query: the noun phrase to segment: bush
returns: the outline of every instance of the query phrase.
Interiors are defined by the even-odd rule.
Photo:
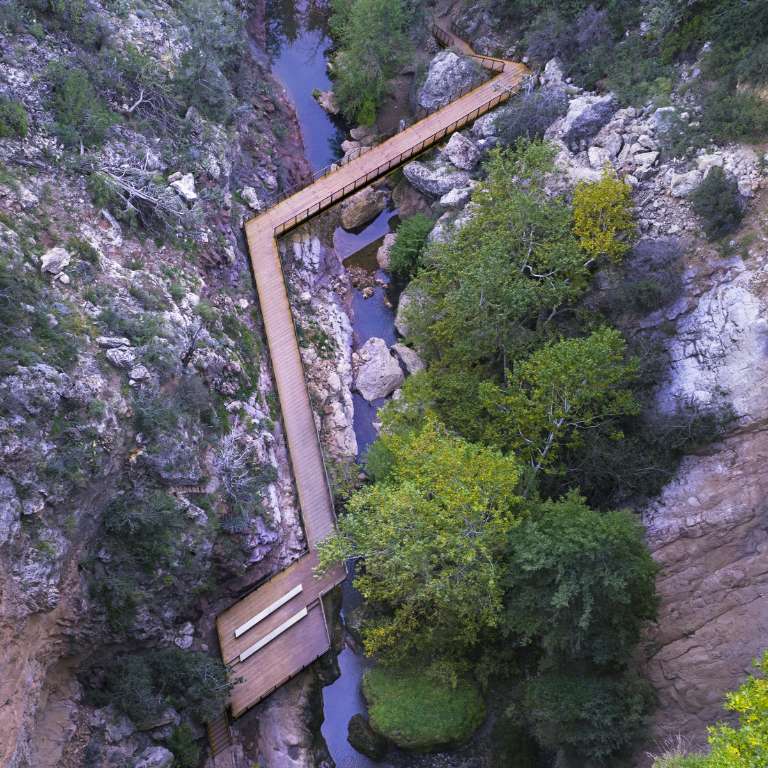
[[[0,139],[5,138],[25,138],[28,133],[28,115],[22,103],[18,101],[0,98]]]
[[[705,133],[720,142],[735,141],[761,141],[768,133],[768,105],[763,98],[748,91],[737,91],[732,82],[723,82],[704,95],[702,101],[703,110],[702,125]]]
[[[543,748],[553,750],[562,750],[573,759],[573,764],[580,765],[586,760],[605,761],[628,747],[642,732],[646,713],[651,703],[651,693],[648,684],[628,672],[622,676],[613,676],[570,673],[553,673],[537,677],[526,684],[524,696],[524,708],[533,733]]]
[[[613,172],[606,170],[599,182],[580,182],[576,187],[573,194],[573,229],[583,249],[593,260],[604,256],[614,261],[619,261],[630,248],[635,234],[635,225],[631,189],[628,184],[618,179]]]
[[[505,144],[512,145],[521,137],[531,140],[542,138],[547,128],[559,117],[566,113],[568,106],[568,101],[564,91],[559,88],[544,88],[540,90],[526,93],[513,100],[509,107],[502,111],[496,121],[496,127],[499,137]]]
[[[459,744],[467,741],[484,720],[486,710],[477,685],[465,679],[459,680],[454,687],[449,683],[436,681],[422,671],[386,668],[378,666],[366,672],[363,681],[363,693],[368,704],[370,723],[374,730],[403,749],[426,751]]]
[[[703,228],[708,238],[714,240],[732,232],[737,229],[744,215],[744,205],[735,180],[727,176],[721,167],[715,166],[710,169],[702,182],[690,195],[694,210],[701,219]]]
[[[419,213],[403,221],[398,227],[396,240],[390,251],[390,269],[393,275],[405,284],[416,275],[422,264],[421,260],[427,243],[427,238],[433,226],[433,221],[423,214]]]
[[[84,70],[61,63],[50,66],[49,73],[52,89],[50,104],[55,116],[55,130],[59,138],[66,147],[91,147],[100,145],[104,140],[109,129],[117,121],[117,116],[108,109],[98,96],[88,75]]]
[[[168,648],[139,654],[126,655],[117,659],[107,669],[102,692],[97,697],[113,704],[139,725],[148,721],[170,706],[185,712],[198,721],[205,722],[217,717],[225,706],[231,687],[227,680],[227,671],[221,662],[199,652],[182,650],[177,648]],[[177,739],[177,743],[188,749],[190,740],[183,732]]]
[[[200,760],[200,748],[197,743],[195,738],[194,733],[187,723],[183,723],[174,730],[168,741],[168,748],[174,753],[174,759],[173,768],[197,768]]]

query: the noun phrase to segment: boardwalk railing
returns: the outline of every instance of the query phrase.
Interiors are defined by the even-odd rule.
[[[312,173],[311,177],[305,182],[294,185],[276,195],[271,204],[273,206],[285,199],[310,186],[323,177],[354,160],[378,146],[378,143],[368,146],[361,146],[351,151],[338,160]],[[482,67],[493,72],[503,72],[506,64],[503,59],[462,51],[461,55],[479,62]],[[455,46],[457,42],[461,42],[459,38],[435,24],[432,28],[432,33],[439,42],[447,47]],[[456,94],[452,100],[459,99],[476,88],[477,83],[469,83]],[[422,119],[442,109],[445,105],[440,104],[422,113]],[[384,137],[385,140],[399,132],[395,130],[393,133]]]
[[[470,111],[450,124],[391,159],[365,174],[276,226],[273,233],[276,237],[295,227],[321,211],[331,206],[353,192],[369,184],[403,164],[407,160],[421,153],[432,146],[446,136],[476,119],[509,98],[512,93],[516,92],[517,88],[507,88],[485,104]]]

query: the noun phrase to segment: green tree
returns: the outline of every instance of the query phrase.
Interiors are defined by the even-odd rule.
[[[606,169],[601,180],[594,182],[580,182],[576,187],[573,194],[573,228],[582,248],[593,259],[607,257],[614,261],[619,261],[630,248],[635,232],[635,225],[631,189],[628,184],[618,179],[613,171]]]
[[[595,331],[588,337],[563,340],[549,343],[515,366],[506,385],[485,382],[479,388],[480,402],[487,413],[483,438],[491,443],[513,451],[528,463],[534,473],[555,466],[562,447],[574,447],[582,433],[619,416],[637,413],[638,405],[628,387],[634,376],[635,366],[625,361],[626,345],[619,331],[606,327]]]
[[[395,75],[409,54],[410,42],[406,33],[410,17],[401,0],[333,0],[332,31],[339,44],[339,50],[334,60],[336,77],[335,90],[344,114],[349,120],[364,124],[372,124],[375,120],[377,110],[384,95],[387,80]]]
[[[431,247],[425,256],[425,263],[413,286],[423,297],[408,314],[413,340],[429,361],[464,373],[478,366],[503,371],[513,359],[528,348],[565,305],[579,297],[589,282],[588,261],[571,231],[571,211],[563,199],[547,197],[543,189],[543,175],[552,168],[554,149],[547,143],[519,141],[513,150],[493,151],[487,165],[488,178],[472,195],[477,207],[471,220],[448,242]]]
[[[515,459],[449,435],[430,418],[419,431],[381,436],[380,441],[389,458],[382,478],[375,485],[356,492],[349,501],[347,513],[339,519],[339,532],[321,544],[320,559],[323,566],[351,557],[364,559],[364,568],[354,583],[378,615],[366,623],[363,634],[367,653],[398,661],[408,656],[459,662],[479,643],[484,634],[498,626],[502,610],[502,590],[499,560],[509,533],[522,512],[516,490],[519,474]]]
[[[427,237],[433,226],[433,221],[423,214],[418,213],[402,221],[398,228],[396,240],[390,251],[390,269],[393,275],[403,282],[407,282],[417,274],[422,264],[422,258],[427,242]]]
[[[739,717],[737,727],[721,723],[709,729],[708,741],[710,748],[709,754],[684,756],[678,754],[659,758],[654,764],[654,768],[760,768],[768,764],[768,651],[753,664],[759,669],[759,676],[751,676],[735,691],[726,696],[725,708]]]
[[[523,705],[527,721],[537,740],[546,749],[562,751],[566,756],[565,764],[584,765],[586,760],[594,760],[604,764],[614,764],[606,761],[617,753],[627,748],[642,732],[651,700],[650,686],[630,672],[619,676],[572,671],[568,673],[543,674],[529,681],[525,687]]]
[[[656,608],[655,579],[657,568],[645,545],[643,528],[635,516],[622,510],[602,513],[591,510],[575,492],[557,501],[540,502],[510,536],[506,578],[504,633],[513,644],[532,645],[541,650],[543,668],[583,661],[598,665],[623,665],[628,661],[639,638],[643,622],[654,619]]]

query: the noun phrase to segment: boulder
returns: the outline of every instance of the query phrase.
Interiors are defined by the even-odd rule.
[[[474,169],[479,161],[480,157],[480,152],[474,143],[459,133],[454,133],[449,141],[443,150],[443,154],[453,165],[462,170],[470,171]]]
[[[556,86],[562,86],[564,82],[564,74],[562,64],[558,58],[552,58],[545,65],[544,70],[540,78],[541,84],[545,86],[549,85]]]
[[[148,380],[151,376],[149,370],[143,365],[138,365],[131,369],[129,375],[131,380],[139,382]]]
[[[418,93],[418,104],[424,110],[429,112],[444,106],[457,98],[462,91],[480,82],[482,78],[481,70],[472,60],[460,57],[452,51],[444,50],[437,54],[430,63],[429,70],[425,81]]]
[[[195,180],[193,174],[189,173],[182,175],[177,173],[169,177],[170,185],[183,200],[188,203],[194,202],[198,197],[195,187]]]
[[[601,169],[609,162],[610,158],[609,152],[605,148],[593,146],[588,149],[588,156],[590,165],[592,168]]]
[[[348,724],[348,741],[354,748],[354,749],[375,761],[380,761],[385,755],[388,748],[388,744],[385,738],[372,730],[368,721],[362,714],[355,714],[350,720]]]
[[[603,96],[579,96],[571,101],[563,125],[564,140],[572,151],[579,151],[585,147],[588,140],[597,134],[602,127],[606,124],[617,109],[616,101],[611,93]]]
[[[670,194],[675,197],[684,197],[690,194],[702,182],[703,174],[698,170],[694,169],[686,173],[677,173],[672,171],[669,177],[669,182]]]
[[[498,134],[496,124],[499,119],[503,119],[505,112],[505,108],[500,108],[486,114],[477,119],[474,123],[471,129],[472,135],[478,139],[486,139],[494,137]]]
[[[675,107],[670,106],[658,108],[651,117],[651,123],[656,133],[661,134],[668,133],[674,125],[677,119],[677,111]]]
[[[380,338],[374,337],[369,339],[365,343],[355,355],[358,364],[355,379],[355,389],[361,393],[364,398],[370,402],[386,397],[402,385],[404,378],[403,372],[398,362],[390,353],[385,341]]]
[[[417,352],[403,344],[398,342],[393,345],[392,349],[395,353],[405,368],[408,374],[415,374],[425,369],[425,364]]]
[[[150,746],[145,749],[134,764],[134,768],[170,768],[174,760],[174,756],[172,752],[165,748],[160,746]]]
[[[420,191],[415,188],[405,179],[401,178],[392,191],[392,199],[394,204],[397,208],[401,218],[407,218],[417,213],[423,213],[428,216],[430,212],[430,204]]]
[[[469,186],[470,176],[464,171],[453,172],[448,165],[442,165],[432,168],[418,161],[414,161],[405,165],[403,171],[405,178],[420,192],[437,197],[441,197],[453,189]]]
[[[329,114],[335,116],[340,113],[340,107],[335,92],[331,90],[323,91],[317,90],[312,94],[320,106]]]
[[[453,189],[441,197],[439,201],[440,205],[446,208],[461,208],[469,202],[472,192],[472,186],[469,187]]]
[[[101,347],[107,348],[126,347],[132,346],[129,339],[125,337],[116,337],[98,336],[96,339],[97,344]]]
[[[389,197],[385,190],[377,190],[369,186],[348,198],[341,204],[341,223],[343,228],[349,230],[355,229],[369,222],[386,208]]]
[[[108,361],[115,367],[121,369],[130,369],[133,365],[135,361],[135,352],[129,347],[115,347],[106,350],[105,355]]]
[[[41,270],[45,272],[56,275],[69,265],[71,260],[71,254],[65,248],[57,246],[47,251],[41,258]]]
[[[384,237],[381,245],[377,251],[376,257],[379,268],[383,270],[389,270],[390,266],[390,255],[391,249],[396,240],[396,234],[392,233],[388,233]]]

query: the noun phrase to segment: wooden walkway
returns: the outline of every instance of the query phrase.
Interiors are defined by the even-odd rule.
[[[496,76],[379,145],[325,172],[322,176],[245,224],[250,257],[258,293],[309,553],[218,616],[217,627],[223,661],[230,666],[235,685],[230,703],[233,717],[237,717],[330,649],[330,640],[321,597],[346,577],[342,565],[318,579],[314,577],[317,544],[334,531],[335,521],[332,498],[305,379],[300,352],[277,245],[278,237],[388,173],[490,110],[517,91],[528,71],[524,65],[499,59],[476,56],[481,65]],[[438,40],[472,55],[470,48],[444,27],[433,30]]]

